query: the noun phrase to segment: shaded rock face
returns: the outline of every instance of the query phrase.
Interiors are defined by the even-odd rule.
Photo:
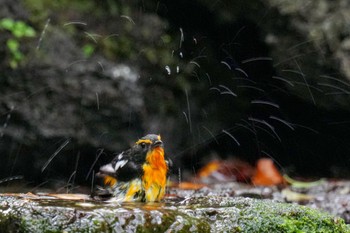
[[[139,115],[139,110],[143,105],[141,89],[133,78],[125,78],[119,74],[119,70],[128,69],[132,72],[128,66],[114,67],[110,69],[110,76],[102,75],[99,77],[84,69],[84,64],[81,72],[77,73],[73,76],[69,75],[65,75],[64,71],[40,70],[34,70],[30,73],[14,74],[9,74],[7,80],[2,80],[8,84],[6,89],[2,90],[3,96],[4,107],[11,116],[9,124],[4,130],[4,134],[17,138],[25,137],[25,141],[31,141],[38,140],[39,135],[44,138],[59,137],[69,137],[75,135],[81,135],[75,137],[83,143],[90,143],[96,147],[100,144],[94,134],[94,130],[101,133],[113,129],[125,128],[125,124],[132,114]],[[22,135],[20,131],[12,130],[11,127],[20,127],[16,124],[16,120],[22,120],[28,123],[28,134]],[[107,105],[109,109],[103,107]]]
[[[78,179],[82,180],[87,176],[98,159],[102,161],[109,160],[112,156],[113,151],[121,152],[137,139],[143,136],[144,129],[145,107],[144,85],[140,78],[140,68],[130,63],[112,62],[102,57],[97,56],[91,59],[85,58],[77,41],[72,37],[61,27],[47,21],[40,39],[34,42],[28,42],[29,58],[25,67],[14,70],[4,69],[1,75],[0,86],[1,99],[0,108],[0,154],[5,155],[0,166],[1,177],[7,177],[17,174],[36,182],[45,180],[48,173],[59,179],[78,170]],[[24,15],[26,20],[30,15],[19,2],[10,3],[14,5],[2,8],[2,16],[16,18],[20,15]],[[160,22],[156,20],[151,24],[155,27]],[[53,165],[46,163],[55,158]],[[97,165],[104,162],[98,161]]]
[[[76,176],[79,181],[85,182],[93,165],[98,166],[111,158],[113,152],[120,152],[146,133],[161,133],[167,151],[178,167],[192,170],[200,165],[204,158],[213,154],[224,156],[239,155],[252,162],[260,156],[272,155],[284,165],[295,165],[300,171],[318,175],[331,174],[329,164],[348,166],[349,161],[345,159],[350,151],[347,147],[349,133],[343,123],[350,117],[347,96],[347,84],[321,76],[341,72],[337,80],[347,76],[348,29],[346,22],[348,5],[343,1],[322,2],[305,5],[304,1],[284,2],[272,1],[252,1],[218,2],[212,11],[212,2],[206,1],[189,3],[185,1],[176,2],[164,1],[157,6],[150,3],[143,5],[141,14],[138,5],[126,4],[130,13],[130,18],[123,12],[104,11],[112,17],[95,19],[79,13],[65,15],[67,21],[62,22],[52,12],[51,21],[44,20],[35,27],[43,39],[29,42],[26,50],[30,51],[24,66],[16,70],[3,69],[0,81],[0,152],[4,162],[0,164],[1,177],[24,175],[27,180],[44,181],[49,177],[67,180]],[[68,30],[84,33],[90,30],[109,34],[96,47],[104,51],[87,58],[82,54],[81,43],[96,42],[74,34]],[[31,15],[20,2],[5,1],[0,13],[2,17],[29,19]],[[62,25],[80,17],[88,22],[88,26],[81,25],[71,28]],[[122,37],[116,45],[110,46],[106,40]],[[267,101],[276,105],[258,105],[256,101]],[[333,95],[332,85],[342,94]],[[324,18],[332,13],[334,21]],[[336,14],[338,8],[342,9],[341,16]]]
[[[142,87],[137,84],[137,73],[126,65],[113,66],[109,67],[105,65],[105,74],[95,74],[84,67],[92,64],[82,64],[79,71],[75,71],[74,75],[63,70],[41,69],[34,68],[24,73],[9,73],[2,81],[2,112],[6,113],[4,119],[7,125],[2,128],[2,154],[9,154],[9,144],[14,150],[21,149],[16,147],[22,145],[24,150],[34,150],[23,156],[19,150],[19,164],[12,164],[17,167],[21,162],[22,156],[31,157],[36,154],[35,158],[37,165],[34,169],[40,169],[40,163],[47,159],[47,155],[54,152],[54,148],[58,149],[63,142],[68,139],[71,144],[87,145],[87,148],[94,148],[103,147],[110,150],[115,150],[124,146],[128,138],[138,138],[137,132],[141,131],[141,124],[138,120],[144,105],[142,95]],[[74,149],[68,144],[67,156],[75,156]],[[6,170],[7,163],[2,163],[2,170]],[[53,143],[56,145],[47,150],[45,148]],[[101,67],[96,67],[96,71]],[[38,157],[41,153],[42,158]]]
[[[349,80],[350,78],[350,74],[348,68],[349,52],[348,42],[350,37],[349,24],[349,17],[350,7],[349,2],[343,0],[311,2],[297,1],[296,2],[268,0],[269,4],[280,12],[281,15],[286,16],[290,18],[290,24],[294,29],[296,31],[304,36],[308,39],[308,43],[314,45],[317,53],[320,54],[320,63],[326,62],[330,65],[340,69],[342,75]]]
[[[120,151],[129,145],[132,141],[142,136],[142,123],[140,119],[144,108],[143,89],[142,85],[139,81],[139,69],[130,64],[111,62],[102,57],[96,57],[92,59],[85,58],[76,40],[65,31],[63,27],[52,25],[47,21],[46,29],[42,33],[42,37],[36,41],[27,41],[28,60],[25,66],[15,70],[3,69],[0,82],[1,101],[0,108],[1,115],[0,138],[0,153],[6,155],[1,166],[1,177],[7,177],[18,174],[35,181],[45,180],[46,174],[54,174],[54,177],[67,177],[80,163],[79,174],[80,180],[87,175],[97,154],[101,159],[110,159],[103,151]],[[14,11],[4,12],[3,17],[10,17],[17,18],[17,14],[24,14],[28,19],[30,15],[19,2],[12,3]],[[60,153],[52,167],[44,167],[46,162]],[[49,171],[43,174],[41,170]]]

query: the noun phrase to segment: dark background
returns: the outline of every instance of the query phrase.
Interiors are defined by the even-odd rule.
[[[23,22],[35,30],[35,36],[17,38],[10,29],[1,28],[0,67],[0,175],[3,186],[19,180],[29,186],[45,186],[59,188],[71,188],[78,184],[89,185],[95,171],[117,153],[126,149],[137,139],[148,133],[161,133],[169,157],[174,161],[173,173],[177,176],[179,169],[186,174],[193,173],[212,158],[225,158],[238,157],[253,164],[260,157],[271,157],[280,164],[280,168],[292,175],[310,177],[348,177],[350,136],[349,129],[349,82],[350,74],[348,70],[349,28],[346,12],[350,11],[350,6],[337,1],[298,2],[262,1],[159,1],[151,3],[144,1],[61,1],[31,0],[19,1],[1,0],[0,17]],[[20,45],[17,49],[24,55],[15,66],[10,64],[14,55],[7,43],[9,39],[16,39]]]

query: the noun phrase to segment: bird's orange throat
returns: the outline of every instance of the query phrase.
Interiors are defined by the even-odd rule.
[[[143,186],[145,190],[146,194],[146,201],[157,201],[161,200],[165,193],[166,181],[167,172],[168,168],[164,158],[164,151],[162,147],[157,147],[152,150],[146,155],[146,162],[143,166],[144,173],[143,176]]]
[[[145,177],[147,181],[148,180],[149,185],[152,183],[156,183],[162,186],[162,187],[165,186],[166,180],[166,176],[168,168],[164,158],[164,151],[162,147],[156,147],[146,155],[146,161],[147,163],[143,166],[144,172],[144,179]]]
[[[167,166],[164,157],[164,149],[161,147],[157,147],[155,148],[149,152],[148,153],[146,156],[146,162],[150,164],[154,169],[163,169],[167,170]]]

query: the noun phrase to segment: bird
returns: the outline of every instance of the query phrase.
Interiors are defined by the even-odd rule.
[[[168,168],[170,161],[165,159],[164,146],[160,135],[153,134],[149,134],[136,141],[136,143],[129,149],[115,156],[111,162],[100,167],[97,177],[102,178],[103,183],[103,187],[98,187],[97,196],[105,197],[107,196],[112,197],[109,199],[119,202],[158,202],[162,200],[165,194],[166,188]]]

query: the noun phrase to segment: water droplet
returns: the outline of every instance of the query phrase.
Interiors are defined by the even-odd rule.
[[[165,66],[165,70],[166,70],[168,75],[171,75],[171,70],[169,66]]]

